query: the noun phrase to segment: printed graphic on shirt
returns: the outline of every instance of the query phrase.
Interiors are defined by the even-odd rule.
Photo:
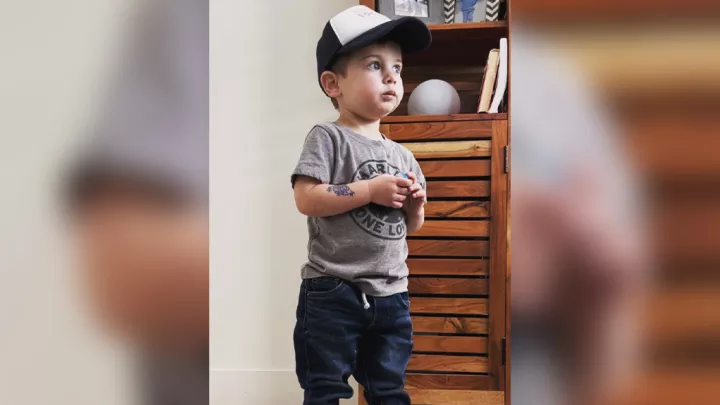
[[[356,224],[366,232],[378,238],[393,240],[404,238],[406,234],[405,216],[403,210],[392,208],[372,203],[354,210],[350,214]],[[369,160],[362,163],[353,176],[353,182],[363,180],[368,180],[383,174],[390,174],[399,177],[403,177],[402,170],[390,164],[386,161],[374,160]]]

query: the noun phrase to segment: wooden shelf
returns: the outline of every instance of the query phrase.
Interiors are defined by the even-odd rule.
[[[504,29],[508,27],[507,21],[492,21],[488,22],[487,21],[483,22],[461,23],[439,24],[428,24],[429,29],[434,32],[439,31],[460,30],[464,31],[471,30]]]
[[[428,25],[432,33],[434,42],[442,42],[458,40],[472,40],[494,38],[507,37],[508,33],[508,25],[507,21],[494,21],[492,22],[458,23],[444,24],[432,24]]]
[[[474,121],[497,120],[507,120],[507,113],[499,113],[491,114],[483,113],[479,114],[465,114],[443,115],[428,115],[388,116],[382,120],[382,124],[399,123],[423,122],[446,121]]]
[[[432,33],[432,45],[425,51],[414,54],[410,54],[405,57],[405,66],[429,66],[446,65],[485,66],[488,52],[492,49],[499,47],[500,39],[509,37],[508,21],[494,21],[492,22],[460,23],[442,24],[432,24],[428,25]]]

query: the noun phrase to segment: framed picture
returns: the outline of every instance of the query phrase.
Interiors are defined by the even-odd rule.
[[[392,19],[396,19],[406,16],[411,16],[416,17],[422,20],[427,24],[440,24],[444,23],[443,8],[443,0],[377,0],[378,12]]]
[[[481,22],[486,20],[486,6],[487,8],[486,0],[456,0],[454,23],[473,22]]]

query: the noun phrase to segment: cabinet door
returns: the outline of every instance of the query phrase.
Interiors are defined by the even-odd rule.
[[[502,404],[504,400],[504,343],[506,319],[507,215],[507,175],[505,171],[507,136],[507,120],[496,121],[422,122],[383,125],[382,129],[387,136],[411,150],[419,162],[427,181],[428,199],[425,224],[421,230],[408,236],[409,255],[411,308],[414,330],[414,349],[408,368],[406,387],[416,405],[466,404]]]

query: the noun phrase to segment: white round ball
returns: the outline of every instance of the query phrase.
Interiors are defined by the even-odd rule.
[[[455,88],[450,84],[444,81],[436,79],[432,79],[422,82],[411,94],[408,101],[408,111],[409,115],[438,115],[457,114],[460,110],[460,98]]]

